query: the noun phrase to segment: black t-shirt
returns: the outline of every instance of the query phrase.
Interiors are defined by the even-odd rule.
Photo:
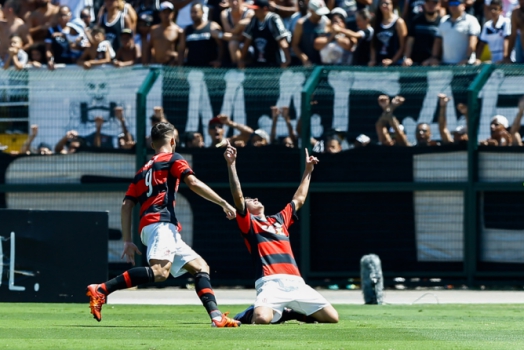
[[[45,42],[51,44],[51,49],[56,64],[57,63],[62,63],[67,64],[72,63],[71,57],[72,57],[70,46],[65,34],[63,32],[63,28],[58,25],[48,29],[48,33]]]
[[[373,27],[368,27],[368,28],[358,31],[364,34],[364,36],[358,40],[357,49],[354,51],[352,64],[360,66],[366,66],[370,60],[370,49],[374,31]]]
[[[396,26],[398,18],[386,26],[385,27],[382,23],[376,27],[375,34],[374,32],[375,38],[373,42],[376,54],[376,61],[378,65],[381,65],[383,59],[392,59],[397,52],[400,46],[400,41]],[[393,62],[394,65],[397,62]]]
[[[218,58],[218,47],[216,41],[211,35],[210,22],[208,22],[205,26],[200,29],[195,29],[193,25],[191,25],[185,28],[185,34],[186,46],[188,50],[186,64],[187,66],[210,67],[210,63]]]
[[[442,17],[438,16],[434,21],[428,21],[425,15],[421,14],[413,19],[408,29],[408,36],[414,38],[411,57],[414,63],[421,64],[425,59],[431,58],[434,40],[438,32],[438,26]]]

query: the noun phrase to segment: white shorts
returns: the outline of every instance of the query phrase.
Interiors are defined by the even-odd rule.
[[[255,286],[257,294],[254,306],[255,308],[262,306],[272,308],[275,312],[272,322],[277,322],[281,317],[283,311],[286,307],[303,314],[310,315],[322,309],[330,304],[321,294],[306,284],[301,277],[290,275],[280,274],[278,275],[266,276],[259,279],[255,282]]]
[[[141,235],[141,240],[143,244],[147,246],[147,262],[153,259],[158,260],[167,260],[173,263],[170,272],[173,277],[180,276],[188,272],[182,267],[187,263],[200,257],[196,252],[183,241],[177,229],[173,224],[165,222],[160,222],[145,226],[142,230]]]

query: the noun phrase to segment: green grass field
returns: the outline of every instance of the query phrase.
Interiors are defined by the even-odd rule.
[[[375,306],[353,305],[334,305],[339,311],[341,322],[335,325],[323,324],[302,324],[291,322],[285,324],[264,326],[244,325],[238,329],[212,329],[202,306],[165,306],[105,305],[103,309],[103,320],[99,323],[92,318],[87,304],[16,304],[0,303],[0,349],[158,349],[347,349],[524,349],[524,305],[395,305]],[[224,311],[229,309],[233,315],[242,310],[242,306],[221,306]]]

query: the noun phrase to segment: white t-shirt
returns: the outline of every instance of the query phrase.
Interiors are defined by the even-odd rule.
[[[502,13],[504,17],[510,18],[511,16],[511,14],[514,8],[518,6],[519,4],[518,0],[502,0],[503,4]],[[485,0],[485,5],[488,6],[491,4],[491,0]]]
[[[478,20],[473,16],[465,13],[454,21],[452,23],[450,15],[447,15],[442,18],[438,27],[437,36],[438,37],[442,38],[442,63],[447,64],[456,64],[466,59],[470,59],[473,57],[467,57],[467,53],[470,36],[477,36],[480,34],[481,28]]]
[[[499,17],[495,26],[494,26],[492,20],[487,21],[484,25],[479,40],[487,44],[490,50],[491,54],[491,60],[495,63],[503,59],[503,47],[505,38],[509,37],[511,33],[511,24],[510,19],[500,16]]]

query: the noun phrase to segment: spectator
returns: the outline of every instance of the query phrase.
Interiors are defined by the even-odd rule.
[[[105,0],[104,5],[99,12],[98,25],[100,27],[104,30],[105,37],[113,49],[117,51],[121,47],[120,35],[123,29],[126,28],[134,29],[129,11],[129,6],[126,5],[124,1],[118,0]],[[91,43],[96,46],[96,43]]]
[[[242,35],[247,38],[242,49],[242,57],[239,63],[239,68],[244,68],[249,48],[253,43],[254,55],[251,65],[255,67],[262,67],[279,66],[283,68],[287,67],[290,63],[290,57],[288,41],[290,34],[285,28],[280,17],[276,14],[269,11],[269,4],[267,0],[254,0],[253,4],[247,6],[255,11],[255,15],[245,29]],[[283,53],[285,58],[281,58]]]
[[[502,16],[509,19],[511,18],[512,12],[514,9],[518,8],[519,4],[519,0],[504,0],[506,1],[502,1],[502,11],[501,16]],[[490,11],[491,0],[485,0],[484,3],[484,20],[487,21],[492,19],[491,10]]]
[[[272,119],[272,123],[270,137],[270,143],[274,145],[277,141],[277,124],[279,116],[282,116],[285,122],[288,133],[288,135],[283,138],[281,142],[284,146],[290,148],[294,148],[297,143],[297,136],[294,131],[291,122],[289,115],[289,107],[283,107],[280,109],[276,106],[271,106]]]
[[[69,64],[73,63],[73,57],[69,42],[66,35],[65,28],[71,17],[70,9],[66,6],[62,6],[57,14],[56,25],[49,28],[47,36],[45,40],[46,50],[47,65],[50,70],[54,69],[56,63],[61,64]]]
[[[292,48],[295,54],[301,61],[304,66],[310,66],[314,64],[318,65],[322,63],[319,50],[315,49],[314,45],[316,37],[326,37],[329,32],[329,28],[331,21],[325,16],[331,12],[325,5],[322,0],[309,0],[308,9],[309,15],[299,20],[296,25],[292,40]]]
[[[10,38],[10,47],[7,54],[3,59],[3,69],[7,69],[11,66],[14,66],[17,71],[23,69],[28,61],[28,56],[26,52],[22,48],[23,45],[22,40],[19,36],[15,35]]]
[[[169,123],[169,122],[166,118],[163,109],[164,108],[160,106],[156,106],[153,108],[154,114],[150,116],[151,126],[152,127],[159,123],[164,122]],[[150,149],[152,149],[151,144],[151,138],[149,134],[146,137],[146,146]],[[175,127],[174,131],[175,135],[175,139],[179,144],[179,136],[178,131]]]
[[[435,38],[438,32],[438,27],[441,20],[440,11],[440,0],[425,0],[423,4],[423,12],[414,18],[412,20],[408,28],[408,35],[406,45],[405,55],[403,65],[405,66],[420,65],[425,61],[431,57]]]
[[[518,111],[510,130],[510,133],[513,139],[513,145],[516,146],[522,146],[523,144],[520,132],[521,125],[521,121],[524,114],[524,96],[520,98],[518,105]]]
[[[511,16],[511,32],[508,43],[508,54],[515,50],[515,63],[524,63],[524,36],[521,34],[524,30],[524,0],[519,0],[519,6],[512,11]],[[511,63],[510,57],[505,57],[505,63]]]
[[[480,145],[489,146],[511,146],[514,144],[512,135],[507,131],[508,126],[508,122],[507,118],[501,115],[496,115],[491,119],[490,126],[490,138],[481,142],[480,141]]]
[[[203,137],[201,133],[192,131],[190,131],[185,133],[185,147],[188,148],[204,148],[204,145],[205,146]]]
[[[402,13],[402,17],[405,21],[408,26],[408,28],[411,26],[413,19],[419,16],[425,12],[424,6],[426,2],[427,1],[421,0],[405,0],[404,3]]]
[[[345,27],[353,31],[358,30],[358,26],[356,22],[356,17],[358,12],[365,9],[372,5],[374,1],[372,0],[327,0],[327,7],[331,10],[339,8],[345,12]],[[365,62],[367,63],[369,60]]]
[[[401,146],[411,146],[404,132],[404,128],[393,115],[393,111],[401,105],[402,105],[405,100],[402,96],[395,96],[391,101],[388,95],[381,95],[378,99],[379,104],[383,110],[383,112],[381,116],[375,124],[379,143],[385,146],[392,146],[396,145]],[[390,127],[392,130],[392,136],[388,131]]]
[[[116,54],[116,57],[113,63],[116,67],[124,67],[131,66],[139,62],[140,56],[140,52],[139,48],[135,45],[133,37],[133,32],[128,28],[123,28],[121,35],[121,41],[122,45]]]
[[[55,146],[54,152],[57,154],[69,154],[76,153],[80,148],[84,146],[84,142],[83,138],[79,137],[76,130],[69,130],[59,141]]]
[[[200,4],[202,11],[202,21],[207,21],[213,18],[210,9],[207,5],[207,0],[174,0],[173,4],[177,13],[177,16],[175,22],[183,31],[187,27],[193,24],[191,13],[192,6],[196,4]]]
[[[19,4],[19,8],[18,8],[16,13],[25,23],[29,25],[29,20],[32,13],[37,9],[36,4],[34,0],[14,0]]]
[[[93,25],[94,15],[93,8],[90,6],[85,6],[81,11],[79,16],[80,20],[84,23],[84,28],[91,28]]]
[[[240,45],[244,38],[241,34],[254,15],[253,10],[247,8],[244,4],[244,0],[230,0],[230,8],[229,8],[221,12],[221,21],[224,34],[230,34],[228,35],[223,35],[223,40],[228,41],[228,46],[231,62],[236,65],[241,57],[241,49]]]
[[[332,135],[326,139],[324,151],[325,153],[329,153],[333,154],[341,152],[342,150],[341,140],[339,139],[337,135]]]
[[[139,15],[137,23],[137,32],[134,39],[136,45],[140,47],[142,60],[143,64],[148,64],[150,59],[151,53],[148,51],[149,47],[150,35],[151,27],[153,23],[153,16],[147,13],[143,13]]]
[[[16,0],[7,0],[2,8],[5,21],[0,21],[0,57],[4,57],[6,55],[9,48],[10,37],[13,35],[17,35],[22,39],[24,51],[28,51],[29,47],[33,44],[33,40],[30,34],[28,25],[17,15],[20,5]]]
[[[443,144],[448,144],[453,143],[457,144],[464,143],[468,141],[467,128],[467,106],[461,103],[457,105],[457,109],[465,116],[466,120],[466,126],[462,125],[457,127],[453,133],[453,137],[447,127],[446,109],[449,98],[444,94],[439,94],[439,120],[438,118],[439,126],[439,130]]]
[[[491,19],[484,23],[476,50],[477,64],[481,63],[480,58],[485,47],[485,45],[488,45],[491,56],[491,62],[499,64],[499,63],[503,63],[504,58],[509,57],[508,46],[509,37],[511,33],[511,24],[509,19],[501,15],[502,11],[502,0],[492,0],[489,6],[491,15]]]
[[[369,66],[379,65],[384,66],[397,65],[402,63],[407,35],[407,28],[404,20],[396,15],[393,10],[393,4],[392,0],[380,0],[380,5],[375,14],[374,36],[372,42],[370,56]]]
[[[417,141],[416,146],[438,146],[441,144],[440,143],[431,139],[432,136],[431,131],[430,125],[427,123],[419,123],[416,127],[415,133],[416,141]]]
[[[249,140],[249,144],[254,147],[261,147],[269,145],[269,136],[265,130],[261,129],[256,129],[251,135]]]
[[[242,147],[244,146],[254,132],[253,129],[246,125],[240,124],[233,121],[226,115],[218,115],[217,117],[213,118],[209,121],[208,128],[208,133],[211,138],[212,143],[210,147],[222,147],[226,146],[228,141],[232,144]],[[235,129],[239,131],[240,133],[229,138],[224,138],[224,125],[228,126]],[[268,139],[269,142],[269,136]]]
[[[123,149],[130,149],[135,146],[135,142],[131,134],[128,130],[127,126],[126,121],[123,114],[123,108],[119,106],[114,108],[115,118],[121,123],[122,133],[118,135],[118,148]]]
[[[374,30],[372,26],[370,25],[371,15],[367,9],[362,9],[357,11],[356,18],[356,24],[359,30],[357,32],[343,27],[337,22],[332,25],[333,34],[343,34],[353,42],[352,48],[353,52],[351,61],[353,65],[364,66],[368,65],[370,58],[371,43],[372,41]],[[338,11],[337,9],[333,9],[332,13]]]
[[[286,30],[290,32],[290,33],[294,33],[294,30],[298,21],[302,18],[307,16],[308,14],[308,7],[306,1],[307,0],[299,0],[297,1],[298,7],[298,12],[296,12],[290,17],[289,21],[285,26]],[[291,56],[293,61],[293,58],[297,59],[293,52],[291,52]]]
[[[177,64],[178,60],[178,56],[176,48],[176,44],[182,36],[182,30],[177,25],[172,22],[174,14],[174,8],[172,4],[166,1],[160,4],[160,15],[161,23],[152,27],[150,31],[150,36],[148,42],[142,42],[147,46],[146,55],[143,60],[143,63],[148,63],[152,60],[148,59],[153,51],[154,53],[153,62],[173,66]]]
[[[99,27],[95,27],[92,31],[93,41],[93,45],[86,49],[84,51],[77,63],[82,66],[86,69],[89,69],[93,66],[107,64],[111,62],[116,56],[114,51],[109,41],[105,40],[105,32],[103,28]]]
[[[269,10],[279,15],[286,29],[292,20],[293,16],[298,10],[297,3],[293,0],[269,0]]]
[[[150,26],[158,24],[161,22],[159,14],[160,10],[160,2],[157,0],[139,0],[135,2],[134,7],[137,13],[137,19],[143,18],[143,20],[146,16],[150,18]]]
[[[193,24],[186,27],[181,37],[178,50],[178,55],[179,65],[184,65],[184,61],[186,66],[205,67],[220,67],[222,63],[223,53],[223,47],[221,39],[211,37],[211,31],[216,31],[221,32],[220,26],[215,22],[205,20],[204,17],[203,5],[199,3],[194,3],[191,8],[191,17]]]
[[[38,44],[34,45],[29,48],[29,60],[25,67],[28,67],[41,68],[43,63],[44,64],[47,62],[44,60],[45,54],[45,49],[42,45]]]
[[[435,38],[432,53],[432,57],[423,62],[423,66],[432,66],[441,64],[454,64],[463,65],[474,61],[475,48],[477,43],[477,37],[480,32],[480,25],[477,19],[473,16],[465,13],[465,9],[464,0],[453,0],[448,2],[450,14],[443,17],[439,25],[437,37]]]
[[[30,28],[29,31],[32,38],[35,43],[40,43],[44,41],[48,35],[48,30],[56,24],[56,16],[59,11],[59,7],[51,4],[50,0],[35,0],[36,9],[31,13],[27,22],[28,22]]]
[[[35,154],[44,155],[48,155],[53,154],[52,147],[45,143],[41,142],[35,150],[32,146],[32,143],[38,134],[38,125],[35,124],[30,126],[30,133],[26,141],[22,145],[18,154],[27,155]]]
[[[89,46],[89,41],[87,38],[85,31],[85,25],[83,21],[78,18],[68,23],[64,31],[70,47],[71,51],[71,56],[74,64],[82,54],[85,48]]]
[[[345,29],[345,20],[346,12],[340,8],[336,8],[331,11],[331,26],[330,33],[326,36],[317,37],[314,42],[314,49],[319,51],[321,60],[322,63],[326,64],[349,65],[352,61],[352,52],[353,46],[357,41],[357,40],[348,36],[343,32]]]

